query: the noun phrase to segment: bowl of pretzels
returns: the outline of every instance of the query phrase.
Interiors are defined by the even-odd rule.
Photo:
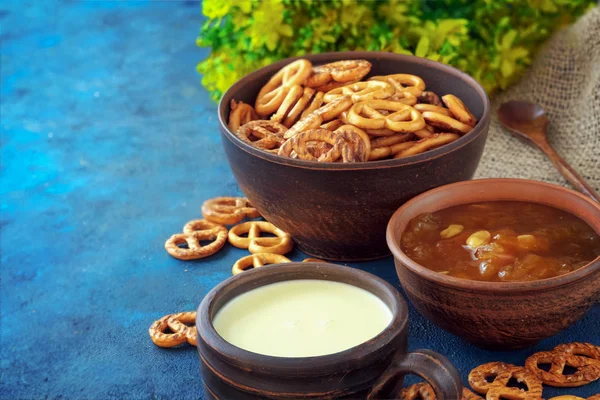
[[[249,74],[232,86],[223,96],[218,111],[223,144],[232,171],[242,191],[265,218],[291,235],[301,250],[313,256],[328,260],[353,261],[381,258],[389,254],[385,238],[386,225],[393,212],[406,201],[432,188],[472,178],[481,157],[489,128],[490,105],[484,90],[473,78],[451,67],[419,57],[382,52],[340,52],[319,54],[283,60]]]

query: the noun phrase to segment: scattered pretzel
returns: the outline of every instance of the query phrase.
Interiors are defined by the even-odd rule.
[[[442,100],[454,117],[459,121],[463,123],[472,127],[476,125],[476,119],[470,111],[459,98],[451,94],[447,94],[449,95],[442,96]]]
[[[258,148],[268,150],[278,149],[284,140],[283,137],[287,130],[287,128],[275,121],[258,120],[249,122],[242,126],[237,130],[236,134],[241,140]]]
[[[248,199],[240,197],[219,197],[207,200],[203,204],[201,209],[203,215],[207,220],[224,225],[232,225],[241,221],[245,218],[257,218],[261,216],[256,209],[251,205]]]
[[[589,343],[573,342],[575,343],[561,344],[559,345],[552,350],[554,352],[558,352],[571,354],[576,355],[589,357],[600,361],[600,347]]]
[[[545,384],[550,386],[561,387],[575,387],[585,385],[600,378],[600,361],[591,358],[565,353],[551,351],[553,352],[539,352],[532,355],[526,359],[525,367]],[[564,375],[563,370],[567,366],[577,369],[573,374]],[[552,364],[548,372],[538,367],[541,364]]]
[[[473,369],[468,376],[468,380],[471,387],[477,392],[481,394],[486,394],[497,377],[504,372],[511,371],[518,367],[514,365],[502,362],[491,362],[479,366]],[[491,382],[487,381],[492,378]]]
[[[548,399],[551,400],[586,400],[585,398],[577,397],[579,396],[569,395],[562,395]],[[596,395],[598,396],[598,399],[600,399],[600,395]],[[587,399],[589,400],[593,398],[591,397]]]
[[[429,124],[435,127],[439,128],[443,131],[448,132],[453,132],[463,134],[469,133],[472,127],[461,122],[451,117],[436,112],[426,111],[422,113],[422,118]]]
[[[236,247],[244,249],[248,249],[251,253],[264,253],[285,254],[292,250],[293,244],[291,236],[268,222],[264,221],[250,221],[232,227],[228,234],[229,242]],[[278,237],[260,237],[261,232],[270,233]],[[248,233],[247,237],[239,236]]]
[[[181,260],[188,260],[204,258],[214,254],[224,246],[227,236],[227,230],[224,226],[205,220],[196,220],[188,222],[184,227],[183,233],[173,235],[165,242],[165,248],[170,255]],[[204,246],[199,243],[202,241],[213,241],[209,244]],[[179,247],[180,244],[187,244],[188,248]]]
[[[542,384],[537,377],[524,368],[510,364],[499,362],[491,362],[479,366],[472,370],[468,377],[469,383],[476,392],[486,395],[486,399],[491,400],[496,400],[508,398],[515,399],[541,399],[542,391]],[[511,378],[515,378],[519,382],[523,383],[527,387],[526,391],[522,389],[513,387],[508,387],[507,385]]]
[[[385,82],[377,81],[364,81],[346,85],[336,89],[331,90],[325,94],[324,101],[328,103],[344,95],[350,96],[352,101],[356,103],[360,101],[370,100],[385,99],[393,95],[395,91],[392,85]]]
[[[287,263],[292,261],[282,255],[270,253],[259,253],[255,254],[252,254],[241,258],[235,262],[232,268],[232,274],[236,275],[243,272],[253,268],[259,268],[265,265],[272,264]]]
[[[480,396],[474,393],[468,389],[463,387],[461,400],[482,400],[484,399]]]
[[[232,99],[230,103],[230,112],[228,125],[230,129],[234,133],[238,131],[239,127],[247,123],[258,119],[259,118],[255,111],[253,107],[243,102],[239,102],[239,103]]]
[[[185,331],[185,336],[188,343],[194,346],[197,346],[197,331],[195,326],[196,320],[196,312],[181,312],[183,313],[172,314],[167,320],[167,324],[172,331],[177,332]]]
[[[169,330],[168,321],[171,315],[166,315],[153,323],[149,329],[149,334],[151,339],[157,346],[167,348],[177,346],[187,342],[186,331],[184,330],[178,330],[171,333],[166,333],[168,328]]]
[[[383,81],[391,84],[395,88],[397,93],[408,92],[417,97],[421,95],[425,88],[425,84],[423,80],[419,77],[415,75],[407,74],[391,74],[393,75],[380,76],[376,76],[369,78],[369,81],[373,80],[378,81]]]
[[[435,400],[436,396],[434,391],[430,384],[424,382],[420,382],[404,388],[400,391],[399,396],[399,400]]]
[[[256,112],[261,116],[266,116],[274,112],[280,107],[292,86],[297,85],[303,85],[312,72],[312,64],[307,60],[301,59],[291,63],[284,67],[274,75],[270,79],[259,92],[256,100],[255,107]]]

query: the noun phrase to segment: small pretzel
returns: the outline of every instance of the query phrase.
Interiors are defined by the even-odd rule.
[[[446,106],[457,120],[463,123],[472,127],[475,126],[476,122],[477,122],[475,117],[459,98],[451,94],[449,94],[442,97],[442,100]]]
[[[438,106],[429,104],[415,104],[413,107],[419,111],[422,112],[427,111],[431,111],[439,113],[450,117],[454,117],[454,115],[447,109],[443,107]]]
[[[233,133],[237,132],[240,126],[252,121],[256,120],[259,118],[255,111],[253,107],[243,102],[238,103],[232,99],[230,103],[230,110],[228,126]]]
[[[600,361],[600,347],[589,343],[573,342],[575,343],[561,344],[559,345],[552,350],[554,352],[564,353],[576,355],[589,357]]]
[[[541,399],[543,390],[542,383],[532,374],[524,368],[520,367],[513,368],[514,369],[500,373],[494,380],[489,389],[486,395],[486,400],[516,399],[531,400]],[[526,386],[528,390],[524,390],[520,388],[507,386],[512,377]]]
[[[371,68],[371,63],[365,60],[359,59],[355,60],[347,60],[334,62],[319,66],[313,68],[312,75],[306,80],[306,86],[311,87],[318,87],[326,84],[331,81],[342,82],[358,81],[368,74]]]
[[[204,258],[214,254],[224,246],[227,236],[227,229],[223,226],[209,221],[201,220],[195,220],[187,223],[183,228],[184,233],[172,235],[165,243],[165,250],[172,256],[181,260],[188,260]],[[200,241],[212,241],[209,245],[201,245]],[[187,244],[188,248],[181,248],[178,244]]]
[[[350,146],[342,146],[342,159],[346,162],[367,162],[371,148],[370,138],[364,131],[352,125],[344,125],[333,131],[343,138]]]
[[[236,247],[244,249],[248,249],[251,253],[264,253],[285,254],[292,250],[293,243],[290,235],[276,227],[271,223],[264,221],[250,221],[232,227],[228,234],[229,242]],[[270,233],[278,237],[260,237],[261,232]],[[239,236],[248,233],[247,237]]]
[[[357,102],[361,101],[370,100],[385,99],[393,95],[395,91],[391,85],[385,82],[375,81],[364,81],[346,85],[336,89],[331,90],[325,94],[324,101],[328,103],[344,95],[350,96],[353,102]]]
[[[371,148],[376,148],[393,146],[393,145],[411,140],[414,136],[410,133],[395,133],[394,135],[381,137],[376,138],[371,140]]]
[[[180,330],[175,331],[172,333],[165,333],[169,327],[168,326],[168,320],[172,315],[166,315],[153,323],[149,329],[149,334],[152,340],[157,346],[167,348],[177,346],[182,344],[187,341],[186,333],[184,330],[178,331]]]
[[[328,83],[321,86],[316,87],[315,89],[321,92],[327,93],[328,92],[335,89],[340,88],[347,85],[352,84],[359,82],[359,80],[353,80],[355,81],[345,82],[341,82],[331,81]]]
[[[289,110],[296,104],[303,94],[303,88],[299,85],[291,86],[286,96],[281,104],[277,110],[276,113],[271,116],[270,120],[276,122],[281,123],[287,115]]]
[[[399,400],[435,400],[436,396],[434,391],[430,384],[424,382],[420,382],[402,389],[399,394]]]
[[[390,83],[397,90],[395,91],[401,93],[404,92],[408,92],[415,96],[420,96],[425,89],[425,84],[423,80],[419,77],[415,75],[407,74],[391,74],[393,75],[380,76],[376,76],[369,78],[369,81],[373,80],[378,81],[382,81]]]
[[[337,117],[343,112],[347,110],[352,106],[353,102],[350,96],[343,95],[333,100],[327,104],[314,111],[314,114],[322,116],[323,121],[328,121]]]
[[[238,197],[219,197],[207,200],[203,204],[201,209],[203,215],[207,220],[224,225],[232,225],[242,221],[245,217],[252,218],[256,218],[260,217],[260,213],[254,208],[246,198]]]
[[[440,129],[445,132],[453,132],[463,134],[465,134],[471,131],[472,127],[461,122],[451,117],[436,112],[428,111],[422,112],[422,116],[427,123],[435,127]]]
[[[341,148],[345,143],[342,138],[330,131],[323,129],[309,129],[309,130],[299,133],[292,138],[287,140],[280,148],[278,154],[284,156],[290,156],[293,150],[297,154],[298,158],[312,161],[333,162],[341,156]],[[332,146],[328,152],[318,157],[316,157],[309,152],[307,148],[308,142],[324,142]]]
[[[420,113],[412,107],[402,103],[383,100],[373,100],[356,103],[351,108],[348,115],[348,119],[352,124],[365,129],[380,129],[387,128],[396,132],[413,132],[425,127],[425,121]],[[384,115],[379,111],[391,111],[389,115]]]
[[[297,85],[303,85],[312,72],[312,64],[307,60],[301,59],[291,63],[284,67],[274,75],[271,78],[261,89],[256,99],[255,108],[257,113],[261,116],[266,116],[274,112],[280,107],[292,86]]]
[[[332,131],[334,131],[343,125],[345,125],[345,123],[340,119],[334,119],[320,126],[321,129],[326,129]]]
[[[303,118],[310,114],[314,111],[322,106],[323,102],[323,98],[325,93],[321,91],[317,91],[316,93],[310,102],[310,103],[302,113],[300,117],[301,118]]]
[[[418,98],[419,103],[423,103],[428,104],[439,106],[443,106],[442,102],[437,94],[431,91],[423,91],[419,97]]]
[[[395,135],[398,134],[398,133],[386,128],[382,128],[384,129],[365,129],[365,131],[368,135],[373,136],[382,137]]]
[[[300,116],[307,107],[313,97],[315,90],[310,88],[304,88],[302,95],[296,102],[292,108],[289,111],[283,123],[283,125],[289,128],[300,118]]]
[[[501,374],[519,367],[511,364],[500,362],[491,362],[489,363],[483,364],[473,369],[468,376],[468,380],[471,387],[477,392],[481,394],[486,394],[491,387],[497,377]],[[491,382],[487,381],[492,378]]]
[[[268,150],[277,149],[284,142],[283,137],[287,130],[285,126],[275,121],[261,120],[251,121],[240,127],[236,133],[236,136],[245,142],[255,147]]]
[[[469,389],[463,387],[461,400],[483,400],[483,398],[469,390]]]
[[[406,157],[422,153],[432,149],[452,142],[458,139],[460,136],[456,134],[450,133],[443,133],[439,134],[433,134],[432,136],[422,139],[421,139],[414,143],[414,145],[396,154],[393,158],[399,158]]]
[[[600,361],[587,357],[574,355],[566,353],[553,352],[539,352],[532,355],[526,359],[525,366],[528,370],[539,378],[546,385],[558,387],[575,387],[587,384],[600,378]],[[564,375],[563,372],[566,365],[577,369],[573,374]],[[552,364],[548,372],[540,368],[538,364]]]
[[[197,331],[195,326],[196,318],[196,312],[183,312],[181,313],[173,314],[167,319],[167,323],[169,327],[172,331],[177,332],[184,331],[187,342],[193,346],[197,346]]]
[[[413,93],[408,92],[404,92],[400,93],[396,92],[395,94],[388,98],[388,100],[392,101],[399,102],[412,106],[413,106],[418,103],[417,102],[417,97],[412,94]]]
[[[255,268],[259,268],[265,265],[270,264],[288,263],[292,261],[282,255],[278,254],[266,253],[257,253],[246,256],[236,261],[232,268],[232,274],[236,275],[250,269]]]
[[[561,395],[548,399],[551,400],[586,400],[585,398],[577,397],[579,396],[569,395]],[[596,396],[598,396],[598,399],[600,399],[600,394]],[[593,398],[591,397],[587,399],[589,400]]]
[[[284,139],[288,139],[294,137],[300,132],[318,128],[323,123],[323,119],[321,115],[314,112],[302,118],[297,122],[288,130],[284,133]]]

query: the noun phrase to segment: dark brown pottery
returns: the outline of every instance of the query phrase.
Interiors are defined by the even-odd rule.
[[[485,201],[523,201],[548,205],[571,213],[589,224],[595,231],[600,233],[600,205],[577,192],[558,186],[536,181],[513,179],[486,179],[456,183],[435,189],[416,197],[399,208],[391,218],[387,231],[387,242],[394,256],[397,274],[408,297],[418,311],[441,327],[481,347],[503,349],[514,349],[528,346],[557,333],[581,318],[584,314],[600,297],[600,257],[580,269],[558,277],[528,282],[483,282],[456,278],[434,272],[414,262],[400,248],[400,238],[410,220],[423,213],[435,211],[457,205]]]
[[[227,280],[216,287],[204,298],[197,311],[198,347],[201,363],[201,372],[207,396],[214,399],[259,399],[263,398],[282,399],[331,398],[374,399],[389,398],[399,391],[405,374],[412,373],[420,376],[434,386],[438,399],[459,399],[462,388],[459,374],[446,358],[436,353],[426,350],[407,353],[408,312],[406,303],[392,286],[375,276],[360,270],[338,265],[322,263],[290,263],[263,267],[242,273]],[[376,337],[348,350],[324,356],[293,358],[267,356],[247,351],[230,344],[218,335],[212,324],[212,320],[219,309],[231,299],[249,290],[272,283],[296,279],[316,279],[343,282],[365,289],[378,296],[392,310],[393,318],[389,326]]]
[[[321,163],[287,158],[259,150],[239,140],[227,127],[230,100],[234,99],[253,104],[259,90],[275,72],[295,59],[284,60],[249,74],[234,85],[225,93],[219,106],[219,118],[223,144],[234,175],[243,192],[266,219],[292,235],[301,250],[315,257],[333,260],[363,260],[383,257],[390,253],[385,244],[385,227],[390,217],[397,208],[412,197],[430,189],[449,183],[470,179],[477,168],[488,132],[490,113],[489,101],[482,87],[469,76],[453,68],[427,59],[384,52],[345,52],[305,56],[315,65],[339,60],[363,58],[369,60],[373,65],[370,75],[401,73],[417,74],[425,80],[428,89],[441,95],[451,93],[461,98],[479,120],[477,126],[470,132],[452,143],[425,153],[401,159],[375,161],[364,163]]]

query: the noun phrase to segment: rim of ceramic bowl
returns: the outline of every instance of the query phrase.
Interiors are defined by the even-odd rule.
[[[387,168],[418,163],[438,158],[457,150],[468,144],[486,131],[489,124],[491,111],[489,99],[482,86],[471,76],[453,67],[431,60],[410,55],[373,51],[350,51],[346,52],[332,52],[293,57],[282,60],[257,70],[240,79],[225,92],[218,105],[218,116],[220,127],[226,138],[242,150],[257,157],[276,163],[308,169],[345,170],[357,170]],[[243,88],[248,81],[258,79],[266,75],[271,75],[284,66],[294,61],[303,58],[307,59],[314,63],[323,63],[341,60],[367,58],[373,63],[373,59],[378,60],[404,61],[419,65],[424,65],[432,67],[443,73],[472,87],[477,93],[483,103],[483,115],[471,131],[450,143],[423,153],[398,159],[381,160],[352,163],[329,163],[289,158],[266,152],[256,148],[238,138],[229,128],[227,122],[227,114],[229,98],[233,99],[238,91]]]
[[[315,368],[312,363],[318,360],[321,369],[334,368],[338,365],[341,358],[347,358],[347,361],[363,359],[380,350],[394,340],[399,333],[406,328],[409,316],[407,304],[396,289],[386,281],[368,272],[346,266],[321,262],[292,262],[290,263],[269,265],[256,269],[249,270],[231,277],[217,285],[204,297],[197,310],[196,324],[198,328],[198,333],[206,343],[210,343],[221,355],[236,364],[251,365],[260,365],[263,371],[276,370],[301,371],[309,372]],[[375,337],[348,349],[338,352],[319,356],[299,357],[283,357],[266,355],[245,350],[228,342],[218,334],[212,323],[211,313],[213,309],[216,297],[225,287],[237,284],[243,285],[249,288],[231,298],[253,289],[273,283],[291,280],[304,279],[320,279],[314,278],[298,277],[298,269],[313,271],[333,272],[337,274],[351,275],[358,280],[367,282],[386,291],[394,306],[397,311],[388,325]],[[262,279],[261,275],[279,276],[289,275],[291,279],[284,279],[253,285],[251,284]],[[339,281],[335,279],[324,279],[328,280]],[[354,286],[361,287],[350,283],[346,283]]]
[[[513,282],[493,282],[464,279],[440,274],[417,263],[402,251],[399,242],[403,232],[396,232],[395,227],[397,220],[401,218],[404,212],[408,209],[423,201],[424,198],[456,188],[468,186],[474,186],[492,183],[496,185],[511,184],[534,186],[541,188],[546,191],[553,191],[560,192],[562,196],[583,200],[598,211],[598,221],[594,223],[576,215],[590,226],[599,234],[598,226],[600,226],[600,204],[579,193],[564,187],[534,180],[502,178],[483,179],[459,182],[446,185],[425,192],[411,199],[395,211],[388,224],[386,232],[386,240],[394,258],[420,277],[445,286],[477,291],[515,292],[537,290],[546,290],[578,281],[600,269],[600,256],[584,266],[574,271],[555,277],[531,281]],[[550,204],[550,206],[574,215],[572,212]],[[473,202],[461,202],[443,208],[464,204],[469,204]],[[534,202],[529,200],[510,200],[515,201]]]

